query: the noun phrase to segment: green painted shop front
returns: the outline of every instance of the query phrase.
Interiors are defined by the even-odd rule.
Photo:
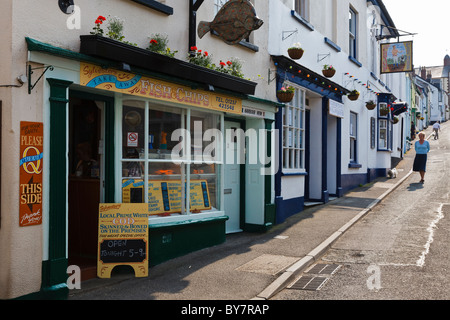
[[[267,116],[257,118],[202,109],[180,103],[158,105],[158,101],[104,90],[88,88],[79,83],[79,65],[82,61],[105,66],[112,65],[111,61],[101,60],[27,39],[31,56],[30,61],[43,64],[49,61],[56,55],[55,72],[46,78],[44,93],[44,109],[47,114],[46,119],[49,162],[49,176],[47,184],[48,211],[44,239],[44,258],[42,264],[42,291],[28,297],[59,299],[67,297],[69,291],[66,283],[68,276],[68,265],[79,265],[82,269],[82,280],[95,276],[97,243],[93,241],[97,236],[96,221],[93,215],[98,219],[98,210],[91,209],[98,203],[121,203],[123,194],[124,164],[140,160],[124,157],[123,122],[125,106],[136,104],[144,104],[145,118],[166,107],[174,113],[198,117],[213,117],[218,129],[223,130],[225,121],[236,121],[242,124],[242,128],[268,129],[267,139],[268,157],[273,152],[272,135],[274,115],[280,104],[225,90],[218,90],[222,96],[243,100],[245,105],[265,110]],[[228,215],[224,208],[224,162],[208,162],[214,165],[214,188],[210,190],[216,201],[214,210],[199,213],[193,212],[172,216],[156,215],[149,218],[149,244],[148,251],[149,267],[194,251],[220,244],[226,241]],[[73,180],[78,183],[82,176],[76,172],[74,122],[76,117],[73,105],[80,103],[99,109],[98,133],[101,141],[92,150],[98,150],[98,169],[94,190],[100,190],[75,197]],[[269,175],[263,176],[261,193],[246,194],[251,178],[248,164],[241,164],[239,177],[240,195],[239,229],[246,231],[264,231],[274,224],[273,176]],[[90,216],[81,216],[90,219],[90,229],[82,228],[74,222],[79,215],[73,208],[81,202],[91,203]],[[75,250],[73,244],[89,239],[88,250]],[[192,162],[192,168],[185,167],[194,179],[201,170]],[[187,81],[161,76],[163,80],[186,85]],[[252,205],[259,201],[261,210],[252,213]],[[86,179],[90,186],[94,179]],[[194,89],[198,86],[194,83],[189,83]],[[151,133],[146,128],[145,134]],[[153,163],[149,159],[148,166]]]

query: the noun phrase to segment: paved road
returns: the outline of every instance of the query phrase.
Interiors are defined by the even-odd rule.
[[[413,173],[408,179],[349,230],[327,251],[318,264],[336,264],[340,266],[333,275],[320,275],[316,269],[311,272],[306,271],[301,276],[321,277],[328,279],[318,291],[299,289],[303,282],[298,282],[294,288],[286,288],[273,297],[272,300],[335,299],[353,300],[358,299],[372,300],[379,299],[450,299],[450,263],[450,251],[448,245],[450,238],[450,184],[449,180],[450,160],[450,124],[445,122],[439,140],[429,139],[432,149],[428,156],[427,171],[424,185],[418,183],[420,178],[418,173]],[[411,170],[400,166],[399,170]]]

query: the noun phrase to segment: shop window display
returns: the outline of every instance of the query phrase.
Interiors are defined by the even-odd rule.
[[[217,133],[220,128],[221,118],[220,114],[156,105],[146,101],[126,100],[123,102],[122,123],[122,202],[149,203],[149,214],[161,216],[202,213],[220,210],[218,186],[221,165],[219,139]],[[192,139],[179,138],[179,129],[188,130]],[[180,145],[184,146],[181,152],[176,151]],[[177,152],[177,158],[172,158],[172,152]]]

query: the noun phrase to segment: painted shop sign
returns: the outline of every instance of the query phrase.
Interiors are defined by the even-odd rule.
[[[247,116],[260,118],[264,118],[265,116],[265,111],[257,109],[247,107],[243,107],[242,110],[242,114]]]
[[[19,227],[37,225],[42,224],[42,179],[43,157],[43,123],[37,122],[26,122],[22,121],[20,124],[20,145],[19,168],[19,177],[20,181],[19,190]]]
[[[344,104],[338,102],[331,99],[329,99],[329,114],[336,117],[343,118],[344,118],[345,114],[344,109]]]
[[[180,180],[151,180],[148,184],[148,214],[155,215],[165,213],[177,213],[181,212],[182,206],[182,189]],[[207,210],[211,209],[210,198],[207,180],[190,180],[190,209],[192,213],[200,210]],[[142,179],[125,179],[122,184],[122,198],[124,203],[143,202],[144,187],[144,183]]]
[[[121,71],[113,69],[103,69],[102,67],[85,63],[80,63],[80,84],[88,87],[105,90],[123,93],[141,97],[152,98],[163,101],[179,103],[186,105],[237,114],[241,114],[242,110],[242,100],[237,98],[211,93],[206,91],[190,89],[190,87],[179,85]]]
[[[146,204],[102,203],[99,206],[98,252],[97,273],[98,278],[110,278],[112,270],[119,265],[130,265],[134,269],[136,277],[144,277],[148,276],[148,217]]]

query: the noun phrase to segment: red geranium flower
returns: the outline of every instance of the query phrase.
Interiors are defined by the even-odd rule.
[[[232,64],[232,62],[231,61],[227,61],[227,65],[231,66]]]
[[[223,66],[227,65],[222,61],[220,61],[220,65]]]
[[[197,47],[195,46],[193,46],[189,49],[191,49],[191,51],[197,51]]]
[[[205,56],[208,56],[208,52],[206,50],[204,53]]]
[[[157,44],[158,43],[157,40],[153,39],[149,42],[152,43]]]

